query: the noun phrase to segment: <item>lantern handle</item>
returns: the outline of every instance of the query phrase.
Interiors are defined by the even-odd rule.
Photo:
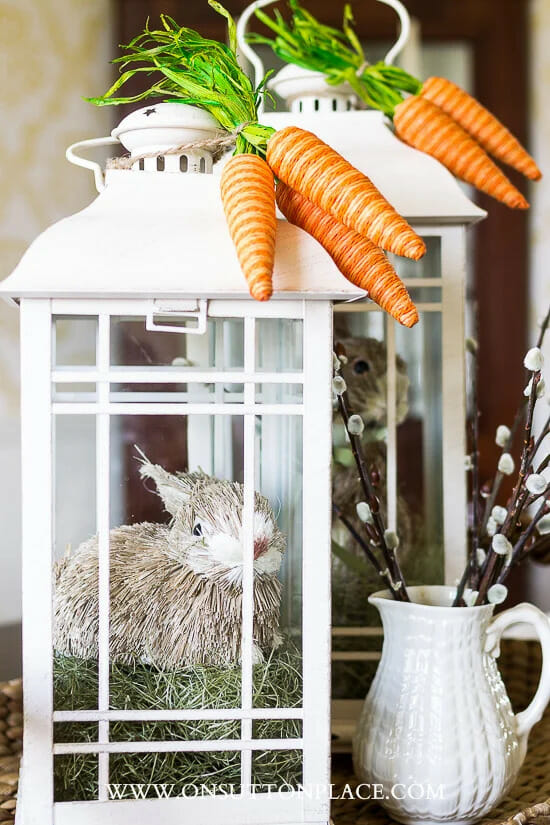
[[[247,26],[250,19],[256,10],[276,2],[278,0],[256,0],[247,6],[239,17],[236,28],[238,51],[244,55],[248,61],[252,64],[254,72],[254,86],[257,87],[265,75],[265,68],[263,62],[257,53],[246,41]],[[258,105],[258,114],[262,114],[264,107],[263,96]]]
[[[111,136],[105,136],[105,137],[90,139],[77,142],[69,146],[66,151],[66,159],[74,165],[89,169],[93,172],[97,191],[101,193],[105,187],[105,178],[103,169],[99,163],[82,157],[75,153],[75,150],[86,147],[92,147],[119,144],[120,140]]]
[[[184,300],[167,302],[154,300],[151,310],[146,313],[146,330],[188,334],[204,334],[207,329],[207,299],[202,299],[188,301]],[[191,320],[196,320],[196,325],[181,325],[164,323],[159,323],[154,319],[157,317]]]
[[[236,29],[238,49],[252,65],[254,70],[254,83],[257,87],[265,75],[265,68],[263,62],[257,53],[246,41],[248,22],[257,9],[262,8],[273,3],[278,0],[256,0],[247,6],[238,19]],[[384,62],[391,65],[396,57],[400,54],[409,38],[410,34],[410,15],[401,0],[378,0],[394,9],[399,18],[400,24],[400,32],[399,37],[384,57]],[[260,114],[263,110],[263,99],[257,108]]]
[[[390,6],[396,13],[399,18],[400,24],[400,32],[399,37],[384,57],[384,63],[391,65],[404,48],[410,36],[411,23],[408,11],[401,0],[378,0],[386,5]]]

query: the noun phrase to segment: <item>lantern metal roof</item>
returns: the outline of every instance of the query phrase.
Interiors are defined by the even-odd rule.
[[[214,166],[214,174],[180,173],[179,157],[166,155],[163,172],[149,159],[136,171],[108,169],[100,195],[83,210],[52,225],[33,242],[12,274],[0,284],[0,294],[9,297],[159,297],[171,298],[245,297],[249,293],[227,228],[219,190],[219,177],[223,160]],[[451,175],[437,161],[403,144],[393,135],[380,113],[369,111],[300,112],[264,114],[261,121],[278,128],[292,124],[313,131],[369,176],[399,212],[415,223],[466,223],[478,220],[486,214],[468,199]],[[341,300],[361,299],[367,294],[350,284],[340,273],[324,249],[305,232],[279,218],[274,273],[274,298],[299,297]],[[74,147],[121,142],[133,155],[197,140],[217,132],[217,124],[208,113],[180,103],[165,103],[133,112],[106,138],[84,141],[68,149],[68,156],[75,162]],[[304,78],[304,71],[288,66],[279,73],[279,83],[302,84],[302,94],[308,95],[308,83],[319,86],[319,78]],[[80,164],[96,170],[96,179],[101,179],[98,164],[80,159]],[[334,97],[335,91],[325,86],[328,94]]]
[[[469,199],[452,174],[434,158],[409,146],[395,136],[382,112],[355,109],[356,99],[351,88],[329,86],[321,74],[288,64],[269,83],[269,88],[284,99],[291,111],[262,114],[262,122],[279,129],[293,124],[313,132],[324,141],[336,149],[357,168],[368,176],[394,207],[412,223],[471,223],[484,218],[487,213]]]

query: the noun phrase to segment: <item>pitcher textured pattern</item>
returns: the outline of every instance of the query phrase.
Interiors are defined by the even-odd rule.
[[[528,732],[541,715],[549,697],[550,626],[545,615],[530,605],[521,605],[503,613],[491,622],[493,605],[470,608],[450,608],[455,588],[445,587],[410,588],[411,599],[424,603],[395,602],[380,592],[369,599],[380,611],[384,628],[384,646],[380,665],[366,700],[354,744],[354,766],[361,781],[384,785],[384,805],[394,818],[405,823],[473,823],[498,804],[514,782],[525,756]],[[531,622],[539,634],[546,658],[537,695],[527,710],[515,717],[495,660],[500,636],[507,626],[521,621]],[[397,795],[391,789],[399,784]]]

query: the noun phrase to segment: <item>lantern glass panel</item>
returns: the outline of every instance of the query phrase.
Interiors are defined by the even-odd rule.
[[[441,278],[441,237],[435,235],[430,236],[422,236],[426,246],[426,253],[420,261],[414,261],[405,257],[397,256],[390,253],[389,258],[402,280],[417,279],[437,279]]]
[[[256,363],[258,372],[289,371],[301,371],[303,363],[303,322],[299,319],[259,318],[256,323]]]
[[[252,756],[252,780],[256,792],[265,792],[290,793],[299,789],[299,786],[303,784],[303,759],[301,750],[281,750],[272,751],[253,751]]]
[[[79,544],[96,533],[96,423],[94,415],[58,415],[54,421],[55,465],[55,516],[54,557],[55,561],[60,561],[67,552],[75,550]]]
[[[54,783],[54,802],[75,802],[96,800],[98,796],[98,774],[99,758],[97,754],[82,754],[71,754],[55,755],[53,761]],[[82,784],[78,785],[73,781],[73,777],[79,777]]]
[[[111,364],[115,366],[171,366],[175,368],[190,367],[201,369],[212,367],[227,370],[242,368],[244,363],[244,320],[240,318],[209,318],[205,335],[184,334],[180,333],[168,334],[162,331],[146,330],[146,321],[144,317],[113,316],[111,320]],[[168,324],[178,327],[178,318],[173,318]],[[164,317],[161,322],[166,323]]]
[[[96,362],[97,317],[91,316],[58,316],[54,318],[53,339],[54,365],[60,367],[75,366],[95,366]]]
[[[408,584],[439,583],[444,577],[443,520],[442,333],[441,237],[425,237],[428,252],[418,264],[395,256],[393,262],[419,308],[419,323],[411,329],[404,329],[372,305],[339,308],[335,318],[335,338],[345,340],[350,360],[345,372],[352,411],[361,414],[366,425],[363,442],[367,462],[371,468],[387,526],[397,531],[400,541],[400,561]],[[343,526],[335,519],[333,526],[333,540],[345,551],[333,553],[333,697],[339,699],[362,699],[376,668],[381,644],[380,621],[366,600],[368,594],[381,588],[380,578],[365,562],[363,574],[358,574],[345,555],[350,550],[361,564],[363,555]],[[336,414],[334,428],[334,496],[337,503],[362,531],[354,506],[362,497],[350,452],[340,420]]]
[[[297,787],[303,775],[302,732],[302,455],[303,347],[301,319],[213,318],[204,336],[148,331],[143,316],[100,316],[96,319],[97,355],[95,364],[76,364],[68,374],[57,365],[51,378],[54,386],[56,493],[56,557],[60,559],[69,543],[81,566],[69,586],[62,562],[54,596],[57,612],[69,587],[74,610],[64,637],[56,626],[54,677],[55,800],[59,801],[118,798],[120,784],[177,784],[164,795],[181,795],[184,783],[198,784],[207,776],[217,777],[205,794],[221,794],[228,783]],[[253,499],[251,544],[247,551],[246,486],[242,487],[218,487],[207,503],[198,502],[194,475],[192,513],[189,514],[188,472],[242,485],[247,477],[266,503]],[[260,570],[262,556],[272,549],[273,536],[279,536],[279,569]],[[200,603],[209,574],[224,582]],[[250,591],[246,584],[246,552],[254,553]],[[241,740],[265,740],[265,748],[242,749]],[[193,617],[197,619],[184,627],[177,624],[177,614]],[[248,636],[245,629],[247,606],[255,627]],[[278,584],[267,587],[265,573],[275,573]],[[268,339],[279,342],[273,352],[263,346]],[[260,613],[267,630],[259,632]],[[158,790],[139,792],[157,798]],[[148,461],[145,479],[139,468]],[[124,714],[106,720],[104,713]],[[191,544],[194,557],[184,553]],[[235,383],[226,375],[235,371]]]
[[[280,621],[281,644],[280,669],[281,689],[268,692],[254,694],[255,707],[302,706],[302,594],[303,482],[302,457],[303,453],[302,416],[274,415],[263,415],[256,418],[256,488],[268,501],[276,517],[277,526],[283,535],[286,545],[279,576],[282,585]],[[261,579],[255,579],[258,600],[261,596]]]

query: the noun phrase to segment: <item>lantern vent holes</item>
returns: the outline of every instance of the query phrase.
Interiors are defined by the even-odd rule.
[[[211,155],[208,152],[198,151],[184,154],[170,154],[141,158],[133,167],[134,171],[160,172],[177,173],[211,173],[213,164]]]
[[[291,104],[291,111],[302,113],[316,113],[337,112],[350,111],[355,109],[354,98],[348,95],[341,94],[333,97],[320,97],[306,96],[294,99]]]

